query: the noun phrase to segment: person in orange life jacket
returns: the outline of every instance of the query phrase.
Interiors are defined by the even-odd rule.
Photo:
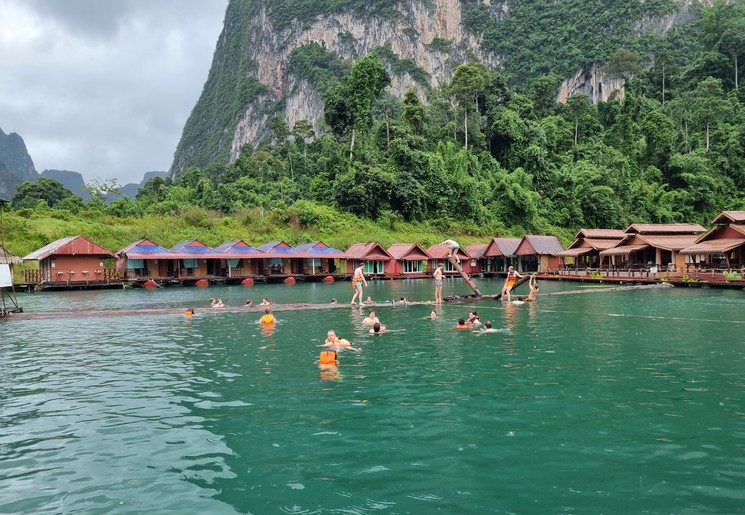
[[[510,293],[515,284],[517,279],[524,277],[516,271],[515,271],[513,266],[509,266],[507,276],[504,286],[503,285],[501,300],[504,300],[506,294],[507,301],[510,302],[511,301],[511,297]]]
[[[259,322],[262,324],[266,325],[270,325],[276,323],[276,319],[272,313],[271,315],[271,310],[267,308],[266,310],[265,308],[265,314],[261,317]]]
[[[457,329],[471,329],[471,326],[467,325],[465,320],[461,318],[461,319],[458,320],[458,324],[454,327]]]
[[[335,366],[339,364],[337,357],[337,352],[332,349],[323,349],[320,354],[319,359],[316,363],[322,366]]]

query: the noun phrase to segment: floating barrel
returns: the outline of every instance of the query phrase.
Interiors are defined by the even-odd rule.
[[[296,282],[296,281],[294,277],[286,277],[283,282],[286,284],[295,284]]]
[[[209,286],[209,282],[205,279],[199,279],[195,284],[196,287],[205,287]]]
[[[144,288],[157,288],[158,286],[156,282],[152,280],[147,280],[143,285]]]
[[[250,286],[254,285],[254,280],[251,278],[246,278],[241,281],[241,285],[248,286]]]
[[[328,283],[334,283],[334,277],[330,275],[329,275],[325,277],[324,276],[323,282]]]

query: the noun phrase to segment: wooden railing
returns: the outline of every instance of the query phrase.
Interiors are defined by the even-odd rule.
[[[121,280],[121,275],[119,270],[111,268],[103,268],[92,270],[83,270],[79,271],[64,269],[54,269],[48,272],[40,269],[30,269],[24,270],[24,282],[30,284],[40,284],[44,282],[63,283],[78,282],[108,282]]]

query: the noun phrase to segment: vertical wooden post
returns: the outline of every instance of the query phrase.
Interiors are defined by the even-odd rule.
[[[449,261],[458,272],[459,272],[463,279],[473,291],[477,297],[482,297],[481,293],[469,276],[463,269],[457,260],[455,256],[447,256]]]

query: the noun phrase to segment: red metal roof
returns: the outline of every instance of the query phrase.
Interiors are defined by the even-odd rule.
[[[625,232],[627,233],[650,234],[697,234],[705,232],[705,228],[698,224],[684,223],[676,223],[674,224],[633,224],[628,227]]]
[[[636,235],[640,240],[655,248],[672,251],[677,251],[690,246],[694,244],[698,238],[698,235],[692,234],[687,235]]]
[[[724,211],[719,213],[712,222],[712,224],[723,223],[727,223],[727,221],[737,224],[745,224],[745,211]]]
[[[348,259],[361,260],[387,261],[393,259],[391,255],[386,250],[383,246],[376,242],[369,242],[367,243],[357,243],[352,245],[344,252],[347,256]]]
[[[483,257],[486,250],[489,244],[470,244],[465,247],[465,251],[470,255],[472,259],[480,259]]]
[[[600,256],[606,256],[627,255],[650,247],[648,246],[650,245],[640,244],[638,245],[631,245],[619,246],[608,249],[600,252]]]
[[[432,257],[418,245],[419,244],[393,244],[386,250],[395,260],[410,261],[421,261],[428,260]]]
[[[557,237],[548,235],[526,235],[518,246],[515,251],[515,255],[555,255],[560,252],[564,252],[564,249]]]
[[[698,243],[680,250],[680,254],[687,255],[704,255],[709,254],[722,253],[730,251],[745,244],[745,238],[725,238],[723,239],[711,240]]]
[[[58,239],[24,257],[23,260],[42,260],[53,255],[90,255],[111,257],[116,258],[114,254],[106,249],[82,236],[78,235]]]
[[[511,256],[515,255],[515,251],[521,242],[522,238],[500,238],[496,237],[488,244],[484,254],[485,257]]]
[[[581,238],[610,239],[619,239],[623,238],[626,234],[624,230],[618,229],[580,229],[574,238]]]
[[[563,251],[556,254],[557,257],[575,257],[589,253],[595,250],[591,247],[583,247],[569,248]]]
[[[445,244],[440,243],[429,247],[426,252],[430,257],[432,259],[445,259],[449,252],[449,246]],[[471,259],[472,256],[463,248],[459,248],[456,254],[460,260]]]

